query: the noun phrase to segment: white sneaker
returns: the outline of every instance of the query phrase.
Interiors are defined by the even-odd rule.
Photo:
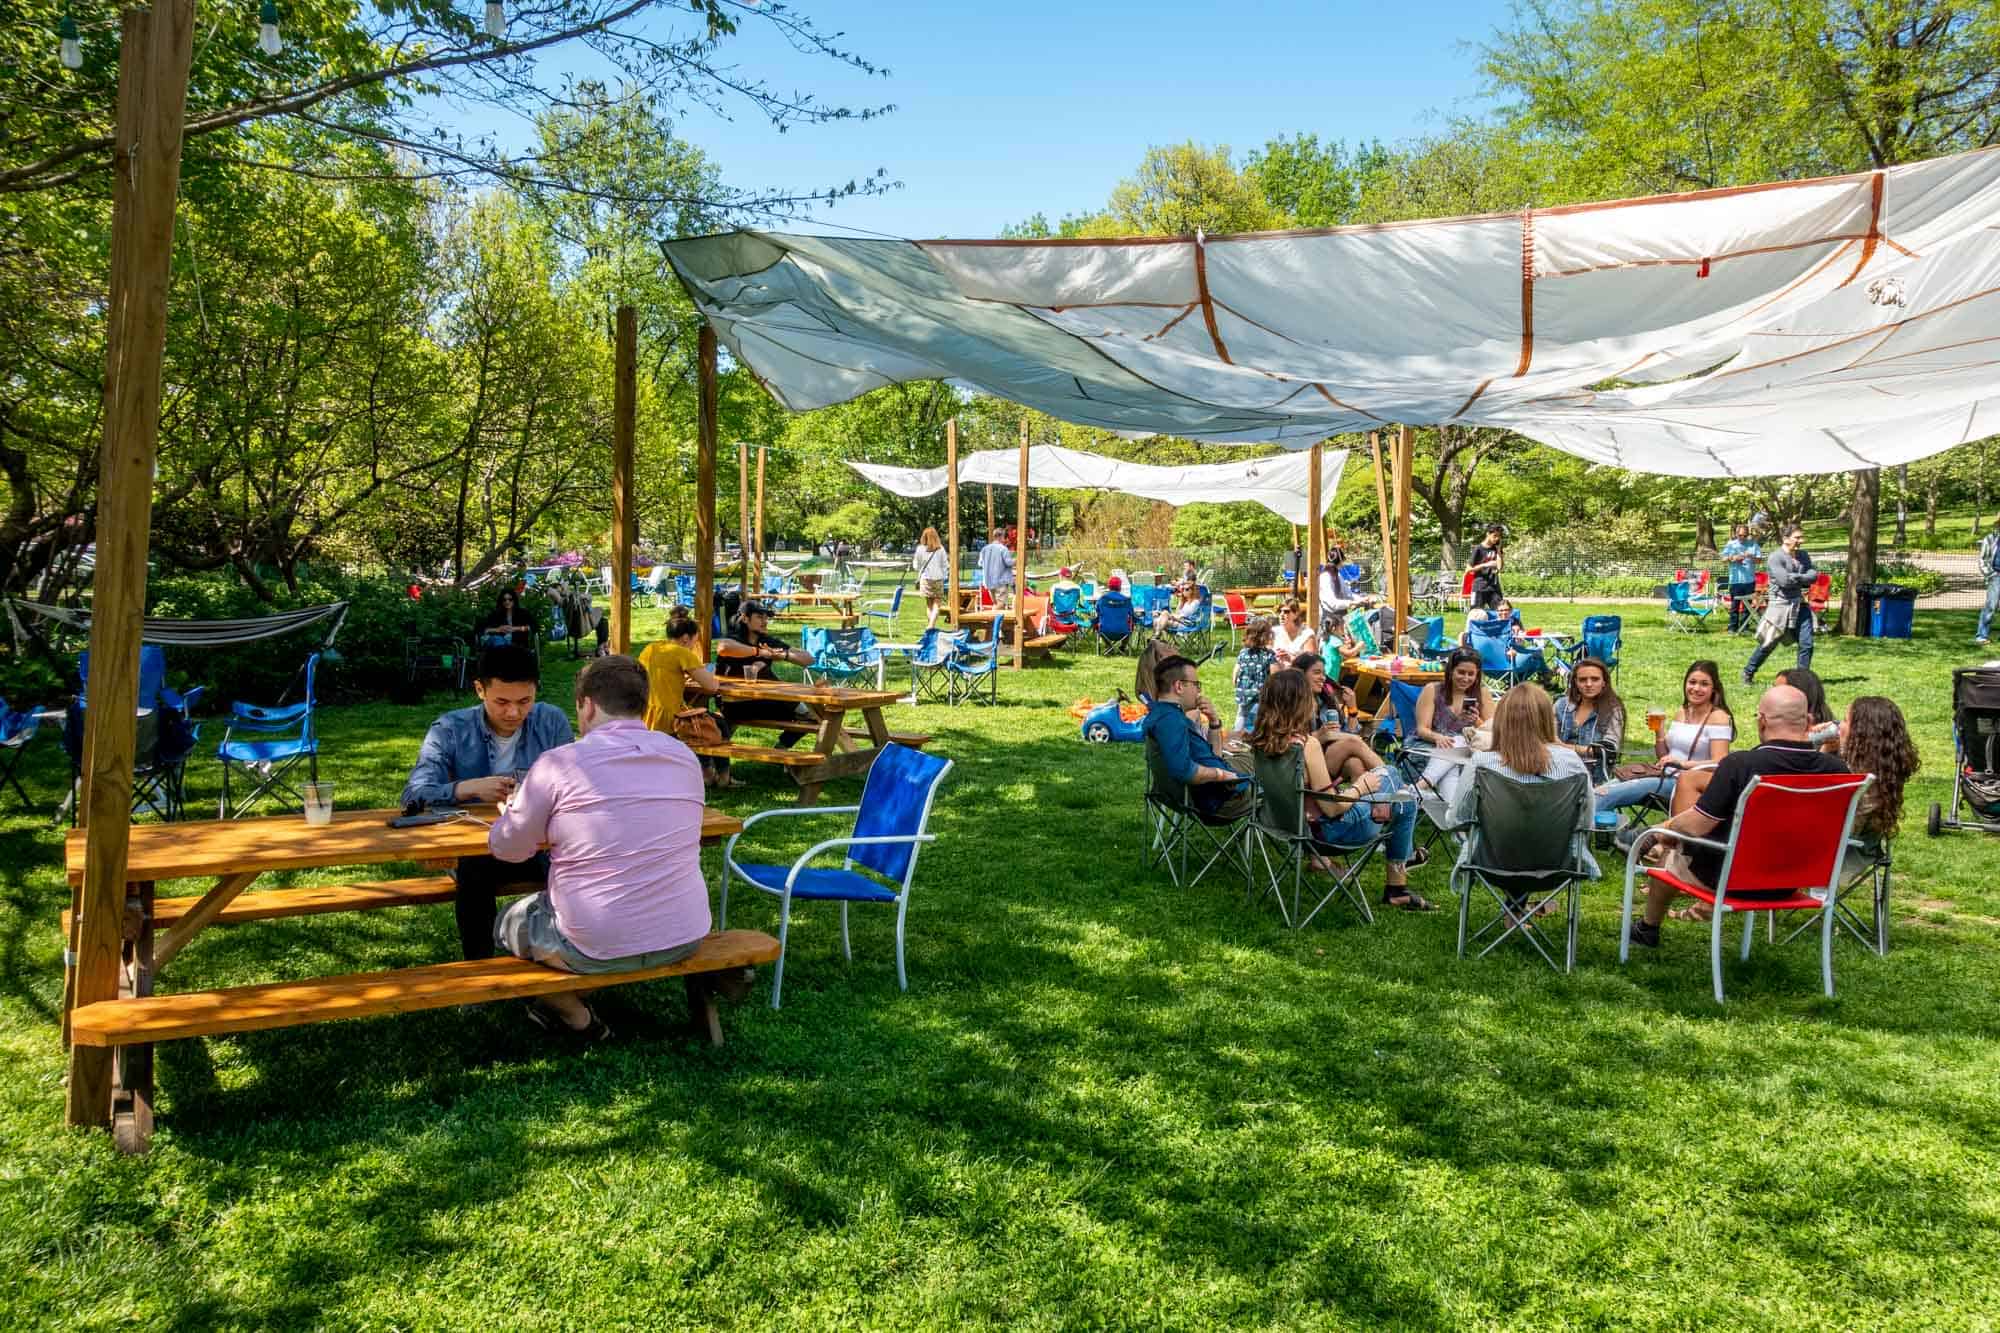
[[[1973,641],[1974,645],[1983,647],[1989,644],[1989,638],[1977,637]]]

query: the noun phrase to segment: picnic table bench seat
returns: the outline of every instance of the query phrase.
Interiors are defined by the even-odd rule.
[[[820,723],[803,720],[789,720],[767,721],[755,719],[744,719],[737,722],[738,728],[763,726],[788,733],[817,734],[820,729]],[[928,734],[889,732],[886,737],[889,742],[920,749],[933,738]],[[843,727],[843,734],[852,739],[866,741],[872,739],[865,728]]]
[[[381,881],[289,887],[245,893],[232,899],[208,920],[215,925],[451,902],[456,898],[456,883],[448,874]],[[202,901],[202,895],[155,899],[152,916],[156,927],[169,927],[179,922]],[[540,891],[542,884],[526,882],[498,890],[503,895]],[[69,908],[62,913],[62,928],[66,937],[71,925]]]
[[[763,932],[736,930],[709,934],[690,957],[657,968],[580,976],[509,956],[366,973],[103,1001],[77,1006],[71,1013],[72,1040],[82,1046],[111,1047],[296,1026],[304,1024],[595,989],[675,976],[686,977],[692,1016],[716,1046],[722,1039],[715,999],[718,977],[778,959],[779,941]]]
[[[727,742],[720,744],[702,744],[689,746],[694,753],[704,756],[751,762],[762,762],[797,768],[814,767],[824,762],[827,757],[805,747],[785,749],[776,747]]]

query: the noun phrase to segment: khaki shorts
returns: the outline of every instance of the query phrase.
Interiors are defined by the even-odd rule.
[[[496,920],[493,939],[497,948],[513,956],[579,975],[642,970],[674,963],[691,955],[701,943],[699,939],[666,949],[602,960],[582,952],[562,935],[546,890],[516,899]]]
[[[919,580],[919,592],[923,597],[933,599],[945,597],[947,590],[947,580],[928,578]]]

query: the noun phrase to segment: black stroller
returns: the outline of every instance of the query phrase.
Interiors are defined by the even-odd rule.
[[[1976,828],[2000,833],[2000,666],[1958,668],[1953,671],[1953,712],[1955,772],[1949,819],[1937,802],[1929,806],[1928,833],[1935,837],[1942,829]]]

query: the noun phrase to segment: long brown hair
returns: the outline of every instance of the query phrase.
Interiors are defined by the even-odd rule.
[[[1551,761],[1549,746],[1557,739],[1552,705],[1545,691],[1533,682],[1524,682],[1511,687],[1499,701],[1492,722],[1493,747],[1507,766],[1519,773],[1540,775],[1549,772]]]
[[[1242,642],[1245,649],[1267,649],[1271,647],[1274,637],[1273,626],[1267,618],[1260,616],[1252,616],[1244,626]]]
[[[1882,696],[1856,697],[1849,706],[1847,731],[1841,747],[1841,757],[1854,772],[1875,775],[1857,817],[1863,831],[1884,839],[1893,835],[1901,816],[1905,783],[1920,767],[1919,755],[1909,735],[1904,717],[1896,702]]]
[[[1294,736],[1311,732],[1316,714],[1315,704],[1303,672],[1288,668],[1271,673],[1261,692],[1257,718],[1249,743],[1260,752],[1274,757],[1283,755],[1290,747]]]
[[[1593,706],[1594,715],[1607,718],[1613,711],[1623,714],[1623,704],[1612,684],[1611,673],[1605,662],[1598,658],[1586,656],[1576,660],[1571,669],[1566,695],[1573,707],[1580,706],[1584,699],[1576,683],[1576,675],[1586,668],[1595,668],[1603,678],[1604,686]]]

